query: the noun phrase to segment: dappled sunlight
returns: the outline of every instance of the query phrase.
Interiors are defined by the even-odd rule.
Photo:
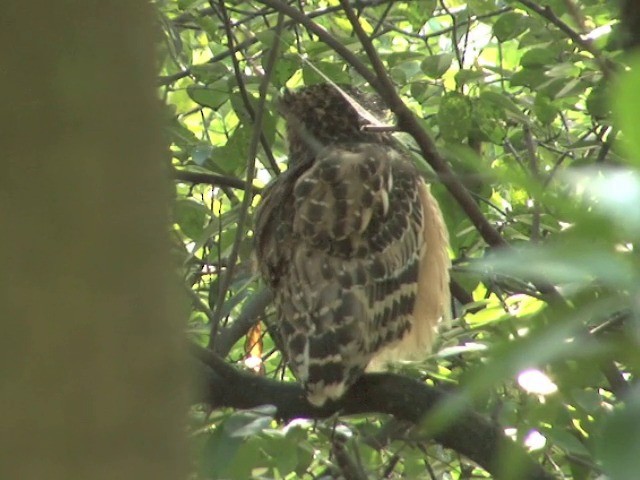
[[[518,374],[517,381],[521,388],[530,393],[545,396],[557,392],[558,388],[557,386],[546,374],[539,370],[535,369],[527,369]]]

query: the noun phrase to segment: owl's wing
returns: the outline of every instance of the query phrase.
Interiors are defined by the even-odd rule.
[[[418,279],[422,275],[420,266],[427,250],[425,226],[429,220],[424,204],[426,187],[411,164],[392,148],[378,144],[356,144],[347,148],[327,147],[319,153],[313,165],[296,179],[276,208],[279,214],[270,216],[270,221],[278,221],[279,225],[269,227],[273,233],[264,245],[262,258],[270,258],[266,273],[274,290],[287,354],[293,371],[304,384],[311,402],[321,406],[327,398],[337,399],[364,370],[374,356],[381,354],[418,330],[421,338],[413,342],[417,348],[427,350],[435,318],[420,321],[427,327],[415,328],[414,313],[418,303]]]

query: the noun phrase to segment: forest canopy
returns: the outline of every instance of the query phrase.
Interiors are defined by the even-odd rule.
[[[171,171],[175,186],[172,235],[174,256],[191,305],[187,331],[201,388],[189,418],[195,456],[192,478],[424,478],[428,479],[517,478],[633,479],[640,470],[640,393],[636,384],[640,359],[640,268],[638,254],[640,231],[640,53],[640,9],[633,0],[618,3],[603,0],[411,1],[159,0],[154,3],[161,28],[159,89],[171,152]],[[324,82],[353,86],[379,96],[390,112],[387,118],[440,202],[451,239],[453,319],[442,323],[433,353],[426,361],[398,366],[392,374],[367,377],[333,410],[316,409],[305,403],[283,359],[271,295],[260,280],[253,261],[253,218],[264,186],[287,169],[287,145],[278,100],[283,91]]]

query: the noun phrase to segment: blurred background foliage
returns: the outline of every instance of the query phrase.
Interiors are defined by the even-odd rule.
[[[640,186],[640,55],[634,54],[640,17],[635,1],[617,3],[605,0],[500,1],[363,0],[351,2],[401,96],[509,247],[489,246],[404,133],[398,137],[416,152],[416,160],[440,202],[451,236],[454,287],[453,320],[444,324],[433,355],[423,363],[398,367],[401,372],[456,391],[497,423],[558,478],[638,478],[640,467],[640,397],[636,383],[640,365],[639,292]],[[260,189],[287,167],[284,126],[276,107],[281,91],[330,80],[371,90],[355,69],[306,28],[273,8],[286,3],[304,14],[365,63],[370,64],[339,3],[333,0],[278,1],[156,0],[157,16],[161,28],[159,92],[164,103],[175,187],[173,238],[180,274],[193,305],[188,327],[191,338],[247,370],[292,381],[278,349],[269,294],[263,291],[252,264],[252,220]],[[429,442],[425,432],[412,431],[381,415],[277,424],[271,408],[247,412],[193,410],[191,425],[194,443],[193,478],[336,478],[341,474],[334,448],[338,440],[365,478],[489,478],[489,474],[453,452]],[[454,404],[432,414],[444,418],[457,412]],[[258,92],[265,75],[269,80],[264,100]],[[273,66],[267,59],[277,45]]]

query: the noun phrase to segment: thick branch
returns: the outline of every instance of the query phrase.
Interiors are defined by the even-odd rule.
[[[417,423],[437,405],[448,400],[449,394],[407,377],[391,374],[369,374],[362,376],[340,401],[318,408],[311,405],[306,401],[301,385],[294,383],[284,383],[239,371],[208,350],[192,344],[190,350],[200,361],[196,366],[198,375],[199,389],[196,401],[204,402],[215,408],[228,407],[242,409],[252,408],[266,404],[275,405],[278,418],[285,420],[296,418],[326,418],[337,413],[348,415],[368,413],[382,413],[392,415],[398,419]],[[469,411],[462,415],[453,423],[433,435],[435,441],[464,455],[484,468],[498,478],[507,478],[502,471],[504,458],[523,467],[516,478],[534,480],[550,480],[554,477],[545,471],[529,457],[523,449],[506,438],[499,427],[478,414]]]

